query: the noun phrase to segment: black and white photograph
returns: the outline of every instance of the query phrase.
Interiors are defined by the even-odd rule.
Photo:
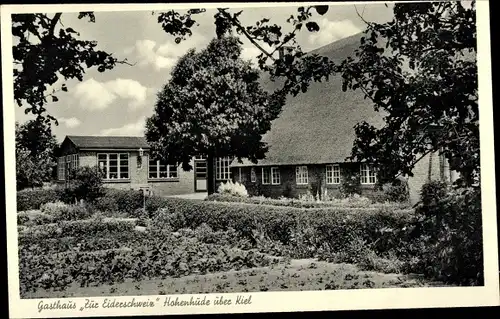
[[[4,133],[10,306],[11,316],[43,317],[103,315],[276,311],[308,309],[385,308],[411,306],[494,305],[499,303],[498,261],[488,1],[290,3],[77,5],[2,6],[2,49]],[[310,306],[293,301],[311,297]]]

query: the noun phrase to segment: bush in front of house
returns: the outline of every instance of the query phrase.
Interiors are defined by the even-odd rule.
[[[38,210],[42,205],[47,203],[52,202],[60,201],[64,190],[60,188],[54,188],[52,189],[25,189],[17,192],[17,211]]]
[[[360,174],[352,171],[346,171],[346,175],[341,178],[339,189],[341,197],[350,197],[356,194],[360,196],[362,192],[361,189],[360,178]]]
[[[419,259],[414,261],[412,265],[414,271],[420,271],[433,278],[444,281],[464,285],[484,285],[482,234],[481,194],[479,188],[454,189],[442,182],[433,181],[423,185],[421,193],[421,200],[416,209],[416,215],[418,219],[414,226],[412,237],[416,240],[421,242],[421,254]]]
[[[104,195],[103,180],[102,182],[103,175],[102,171],[97,167],[84,166],[70,172],[70,181],[68,187],[65,189],[66,201],[75,203],[80,200],[83,200],[90,203],[93,202]]]
[[[144,196],[141,190],[124,190],[108,188],[104,190],[104,194],[95,201],[94,205],[96,209],[105,212],[120,212],[129,214],[133,214],[137,210],[143,207]]]
[[[307,209],[312,208],[339,207],[356,207],[377,208],[384,207],[398,209],[405,208],[409,205],[405,203],[390,202],[374,203],[369,199],[356,194],[345,198],[332,198],[321,201],[306,200],[282,197],[283,198],[277,199],[269,198],[261,196],[251,197],[240,197],[215,193],[217,194],[212,194],[206,197],[205,201],[234,202],[240,202],[253,204],[257,204],[303,208]]]
[[[221,183],[218,188],[217,192],[220,194],[225,194],[233,196],[246,197],[248,197],[248,193],[244,185],[240,183],[236,182],[234,183],[231,181],[226,181],[228,182]]]

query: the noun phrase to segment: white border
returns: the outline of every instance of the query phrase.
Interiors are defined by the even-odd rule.
[[[482,194],[485,280],[485,287],[364,289],[340,291],[278,292],[264,292],[233,294],[208,294],[210,298],[222,295],[233,298],[238,295],[252,295],[252,304],[247,306],[171,307],[108,309],[88,310],[82,312],[75,310],[37,312],[39,299],[21,300],[19,296],[16,205],[15,182],[15,151],[14,147],[15,117],[13,98],[12,63],[11,13],[46,12],[62,11],[66,12],[85,11],[132,11],[198,7],[200,4],[92,4],[64,5],[64,10],[58,5],[7,5],[1,7],[1,25],[2,39],[4,127],[7,229],[8,247],[9,303],[10,317],[23,318],[94,316],[177,314],[310,311],[327,310],[380,309],[485,306],[499,305],[498,255],[497,238],[495,176],[494,171],[492,89],[491,82],[489,15],[489,1],[478,0],[476,3],[477,13],[480,125]],[[224,4],[224,7],[271,7],[318,4],[322,2],[303,3],[248,3]],[[65,301],[71,300],[81,306],[85,298],[69,298],[65,299],[42,299],[46,303],[57,300]],[[154,300],[158,297],[161,301],[166,296],[137,296],[142,300]],[[346,2],[342,3],[324,3],[330,6],[352,4],[360,4],[360,2]],[[206,3],[203,8],[215,8],[218,4]],[[177,295],[183,299],[187,299],[191,296],[205,296],[201,295]],[[131,300],[131,296],[115,298],[124,301]],[[97,302],[102,302],[105,297],[91,298]]]

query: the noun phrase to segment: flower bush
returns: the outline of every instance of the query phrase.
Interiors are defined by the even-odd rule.
[[[220,194],[225,194],[235,196],[244,197],[248,197],[248,193],[244,185],[239,183],[238,182],[234,183],[232,181],[228,181],[220,184],[217,191]]]

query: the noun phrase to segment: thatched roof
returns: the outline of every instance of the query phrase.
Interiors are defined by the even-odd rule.
[[[354,126],[364,120],[371,124],[378,126],[383,124],[382,115],[374,110],[373,105],[360,91],[342,91],[342,79],[340,75],[331,76],[328,82],[312,83],[306,93],[300,93],[295,97],[289,96],[281,114],[272,124],[271,130],[263,136],[263,140],[268,143],[269,149],[265,159],[259,161],[257,165],[282,165],[319,164],[344,162],[346,157],[350,156],[355,135]],[[322,47],[311,52],[330,58],[334,63],[340,63],[349,56],[353,56],[355,50],[360,46],[361,33]],[[236,159],[231,165],[235,167],[256,165],[244,159],[243,163],[238,163]],[[265,81],[266,88],[273,90],[277,83]]]

